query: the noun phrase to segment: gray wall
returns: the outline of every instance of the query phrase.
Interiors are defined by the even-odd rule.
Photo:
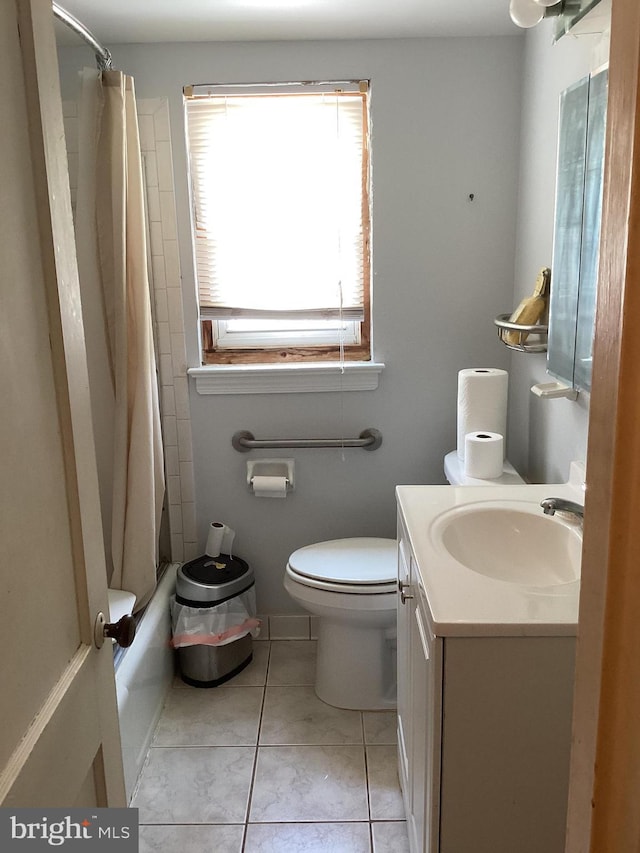
[[[287,556],[293,549],[319,539],[358,535],[395,536],[394,486],[399,483],[442,483],[442,456],[454,447],[457,371],[470,366],[509,367],[510,353],[498,342],[492,319],[513,304],[523,37],[453,39],[118,46],[113,51],[117,65],[135,77],[138,97],[169,97],[189,365],[198,365],[195,292],[191,252],[181,91],[184,84],[217,81],[251,82],[306,79],[369,78],[372,82],[373,241],[374,287],[374,358],[387,364],[376,392],[218,396],[201,396],[190,390],[199,532],[203,547],[209,520],[221,519],[237,530],[236,549],[256,570],[259,611],[267,613],[296,612],[280,583]],[[231,449],[230,438],[237,429],[250,429],[257,437],[357,435],[367,425],[381,429],[385,441],[377,452],[320,450],[280,453],[296,457],[297,489],[287,500],[256,499],[246,489],[246,457]],[[67,92],[78,66],[89,61],[85,49],[62,50],[63,81]],[[522,419],[516,405],[511,412],[519,428]]]
[[[527,32],[524,56],[522,103],[522,117],[514,305],[531,293],[538,269],[552,264],[553,228],[559,95],[565,88],[602,64],[608,53],[608,38],[595,35],[567,36],[552,45],[552,21],[547,21]],[[550,380],[545,371],[547,358],[541,354],[513,353],[510,368],[509,453],[512,462],[521,473],[533,482],[566,482],[571,460],[585,461],[589,410],[589,395],[581,392],[577,401],[540,399],[530,392],[531,385]]]

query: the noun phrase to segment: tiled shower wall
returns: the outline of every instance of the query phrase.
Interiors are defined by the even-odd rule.
[[[168,513],[171,553],[162,555],[165,559],[176,562],[187,561],[198,556],[193,458],[182,301],[168,107],[166,99],[141,99],[137,104],[147,203],[152,307],[159,377],[166,484],[165,509]],[[77,182],[77,103],[68,101],[63,106],[68,155],[72,203],[75,209]]]

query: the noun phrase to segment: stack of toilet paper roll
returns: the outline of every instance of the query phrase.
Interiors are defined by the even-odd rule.
[[[508,385],[508,372],[494,368],[469,368],[459,371],[458,377],[457,426],[457,453],[464,466],[465,476],[480,479],[494,479],[502,475],[505,455],[504,438],[506,431]]]

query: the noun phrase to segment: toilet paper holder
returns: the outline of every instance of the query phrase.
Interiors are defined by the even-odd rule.
[[[267,459],[247,461],[247,486],[251,491],[253,487],[253,478],[258,476],[273,477],[285,477],[287,484],[287,492],[292,491],[295,486],[295,459]]]

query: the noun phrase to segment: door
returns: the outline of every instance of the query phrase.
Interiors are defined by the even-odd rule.
[[[11,807],[125,806],[125,798],[110,640],[99,649],[94,642],[94,624],[99,611],[107,612],[106,578],[88,388],[51,5],[51,0],[4,0],[0,5],[0,170],[3,178],[0,205],[1,382],[0,455],[2,568],[3,580],[0,595],[0,647],[3,651],[0,702],[0,805]]]
[[[640,848],[640,580],[640,538],[637,531],[640,514],[640,344],[637,326],[640,308],[640,4],[635,0],[613,0],[612,8],[606,152],[588,454],[579,628],[577,653],[566,853],[637,852]]]

